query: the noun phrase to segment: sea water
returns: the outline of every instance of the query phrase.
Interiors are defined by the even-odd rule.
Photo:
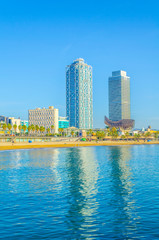
[[[25,150],[3,151],[0,152],[0,239],[89,239],[149,239],[147,240],[159,239],[159,145],[137,145],[135,146],[109,146],[69,148],[58,148]]]

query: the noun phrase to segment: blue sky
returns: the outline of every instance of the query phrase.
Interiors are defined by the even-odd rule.
[[[105,0],[91,1],[55,1],[51,0],[39,1],[4,0],[0,2],[0,87],[1,91],[0,98],[0,115],[20,117],[27,120],[28,114],[28,110],[37,107],[46,107],[52,105],[59,108],[60,115],[65,116],[65,67],[78,57],[84,58],[93,68],[94,127],[104,127],[104,115],[108,115],[108,77],[111,76],[111,72],[120,69],[125,70],[131,79],[131,112],[132,118],[136,120],[136,127],[146,127],[150,124],[154,128],[159,128],[159,16],[158,12],[159,6],[159,1],[133,0],[109,1]]]

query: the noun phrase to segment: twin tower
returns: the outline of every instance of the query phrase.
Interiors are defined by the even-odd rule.
[[[92,67],[84,62],[84,59],[80,58],[76,60],[71,64],[66,67],[66,115],[70,123],[70,127],[76,127],[80,129],[93,129],[93,104],[92,81]],[[107,117],[105,122],[109,127],[113,123],[119,123],[123,120],[127,120],[128,123],[130,119],[130,77],[126,76],[126,72],[122,71],[117,71],[112,73],[112,77],[109,78],[109,120]]]

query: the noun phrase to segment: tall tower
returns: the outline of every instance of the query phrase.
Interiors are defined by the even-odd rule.
[[[125,71],[120,71],[122,70],[118,71],[112,72],[112,77],[109,77],[109,119],[113,121],[118,121],[124,119],[130,119],[130,77],[127,76]]]
[[[92,85],[92,67],[84,62],[84,59],[80,58],[75,60],[72,64],[67,66],[66,69],[66,115],[69,119],[70,127],[74,126],[80,129],[92,129],[93,127],[93,106]]]

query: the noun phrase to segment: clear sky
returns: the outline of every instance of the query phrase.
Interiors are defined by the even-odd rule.
[[[149,124],[154,128],[159,128],[159,1],[137,0],[108,0],[88,1],[82,0],[78,1],[30,0],[2,0],[0,3],[0,90],[0,115],[20,117],[27,120],[28,114],[28,109],[39,107],[47,107],[51,105],[58,108],[61,116],[65,116],[65,67],[77,58],[82,57],[89,64],[93,66],[94,127],[104,127],[104,115],[108,115],[108,77],[111,76],[111,72],[119,69],[127,71],[128,76],[131,78],[131,112],[132,118],[136,120],[136,127],[145,127]]]

